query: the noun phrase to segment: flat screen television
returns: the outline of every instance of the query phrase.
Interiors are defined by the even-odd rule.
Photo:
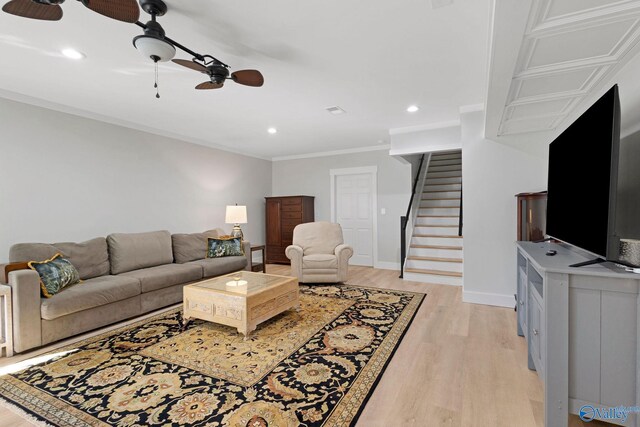
[[[549,151],[548,186],[546,226],[546,234],[561,241],[574,245],[595,255],[607,259],[617,259],[617,240],[615,236],[616,200],[620,142],[620,107],[618,87],[616,84],[550,144]]]

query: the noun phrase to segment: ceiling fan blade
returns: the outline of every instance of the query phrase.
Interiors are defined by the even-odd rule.
[[[62,9],[59,5],[55,4],[50,5],[37,3],[30,0],[11,0],[1,8],[4,12],[18,16],[34,19],[43,20],[56,21],[61,19],[63,15]]]
[[[204,73],[207,73],[208,69],[203,65],[199,63],[195,62],[191,60],[175,59],[173,59],[172,62],[183,66],[191,69],[197,71]]]
[[[104,16],[117,20],[129,23],[133,23],[137,22],[140,16],[140,9],[136,0],[82,0],[82,3],[91,10]]]
[[[209,81],[200,84],[195,87],[195,89],[201,90],[212,89],[217,89],[223,87],[223,83],[216,83]]]
[[[231,74],[231,78],[237,83],[249,86],[256,87],[261,87],[264,83],[264,79],[262,74],[257,70],[239,70]]]

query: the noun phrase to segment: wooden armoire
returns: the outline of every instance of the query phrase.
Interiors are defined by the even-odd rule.
[[[292,244],[293,230],[298,224],[314,221],[314,196],[284,196],[280,197],[266,197],[266,263],[278,263],[289,264],[290,262],[284,253],[287,246]]]

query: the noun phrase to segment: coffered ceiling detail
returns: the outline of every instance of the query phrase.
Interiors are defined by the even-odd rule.
[[[490,69],[490,82],[487,111],[494,119],[487,118],[487,138],[555,129],[582,111],[591,102],[590,95],[599,93],[615,74],[637,51],[637,43],[640,38],[640,0],[611,1],[601,0],[531,0],[531,6],[523,20],[524,28],[517,29],[499,20],[510,15],[499,11],[499,7],[505,7],[502,0],[496,0],[496,13],[494,17],[494,37],[522,36],[510,45],[497,45],[494,39]],[[513,61],[509,61],[507,49],[511,49]],[[510,65],[512,71],[505,72]]]

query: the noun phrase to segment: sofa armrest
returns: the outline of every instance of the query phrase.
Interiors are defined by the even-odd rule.
[[[300,280],[302,280],[302,265],[303,251],[302,247],[295,245],[289,245],[285,250],[285,254],[291,262],[291,274],[295,276]]]
[[[252,258],[251,245],[249,241],[243,241],[243,249],[245,256],[247,259],[247,265],[246,265],[244,270],[247,271],[252,271]]]
[[[42,345],[41,325],[41,314],[40,279],[38,273],[32,270],[17,270],[9,273],[8,278],[8,284],[12,289],[12,302],[13,335],[14,350],[19,353],[32,348],[38,347]]]

